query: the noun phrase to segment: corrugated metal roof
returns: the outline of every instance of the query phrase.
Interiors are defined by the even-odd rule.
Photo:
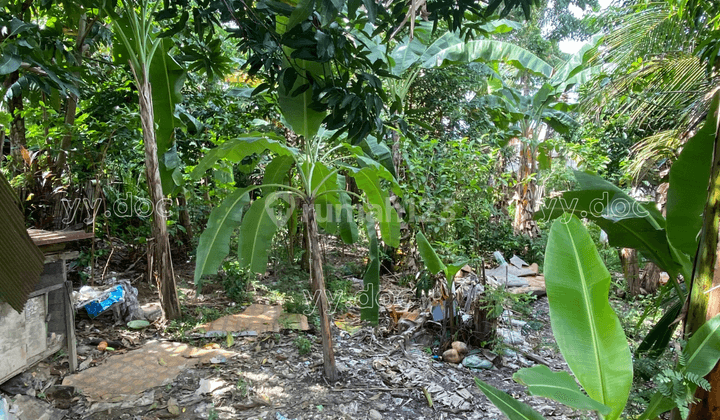
[[[34,290],[44,266],[44,255],[32,241],[25,228],[24,219],[17,201],[17,197],[4,176],[0,172],[0,299],[10,304],[12,308],[19,312],[23,310],[29,294]]]

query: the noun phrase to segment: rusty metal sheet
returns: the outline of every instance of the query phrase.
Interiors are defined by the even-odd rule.
[[[0,174],[0,299],[8,303],[14,309],[19,312],[23,310],[29,294],[33,291],[43,269],[44,259],[43,253],[32,241],[25,228],[24,221],[17,198],[12,188],[2,174]]]

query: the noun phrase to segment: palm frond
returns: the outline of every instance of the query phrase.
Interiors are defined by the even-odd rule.
[[[632,150],[632,154],[625,172],[635,179],[642,179],[650,171],[656,170],[665,165],[670,163],[676,159],[684,140],[678,130],[666,130],[645,138],[633,146]]]

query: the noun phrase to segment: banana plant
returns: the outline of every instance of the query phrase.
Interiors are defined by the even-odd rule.
[[[432,275],[436,275],[442,272],[445,277],[449,296],[445,303],[445,318],[450,320],[451,335],[454,332],[454,304],[453,283],[456,273],[467,263],[463,261],[453,264],[444,264],[422,232],[417,232],[416,237],[418,251],[426,267]]]
[[[248,266],[253,273],[265,273],[267,266],[267,253],[275,234],[293,215],[296,208],[301,210],[303,223],[307,233],[307,248],[310,258],[311,284],[320,316],[326,377],[330,380],[337,380],[330,330],[330,324],[318,236],[320,228],[329,233],[337,234],[343,241],[351,243],[358,239],[358,231],[350,196],[355,195],[362,203],[372,248],[377,252],[376,222],[382,240],[392,246],[399,246],[399,218],[388,197],[388,187],[400,195],[399,186],[390,172],[377,162],[367,157],[361,148],[344,143],[329,148],[322,128],[318,135],[307,138],[301,150],[283,144],[275,135],[257,133],[230,141],[214,149],[203,158],[192,175],[198,177],[221,160],[239,162],[251,155],[269,152],[274,156],[266,167],[262,184],[235,190],[211,213],[206,230],[200,235],[194,280],[199,286],[203,275],[216,273],[220,265],[229,252],[230,237],[235,231],[239,231],[238,257],[242,265]],[[366,287],[370,302],[377,312],[376,301],[379,271],[378,255],[375,255],[376,264],[371,264],[365,277],[366,283],[375,282],[374,287]],[[345,190],[345,175],[354,178],[363,196]]]
[[[579,185],[579,190],[565,192],[561,197],[548,200],[536,215],[537,219],[552,220],[567,212],[591,220],[607,233],[610,246],[635,249],[668,273],[672,279],[667,286],[674,289],[675,297],[671,299],[665,314],[650,331],[638,348],[637,354],[647,353],[653,357],[659,357],[667,346],[677,325],[674,321],[679,314],[686,297],[685,290],[676,280],[681,274],[688,286],[691,278],[702,225],[702,215],[708,184],[697,181],[709,179],[715,136],[715,123],[711,118],[685,145],[679,159],[671,166],[666,217],[661,214],[653,203],[639,202],[611,183],[597,176],[581,172],[574,172]],[[709,114],[714,116],[718,109],[718,95],[713,100]],[[657,298],[659,302],[672,292],[667,290]]]
[[[515,381],[528,386],[528,392],[532,395],[553,399],[575,409],[594,411],[603,420],[614,420],[620,417],[627,402],[633,378],[633,364],[628,344],[618,317],[609,305],[610,274],[605,267],[588,232],[576,216],[566,213],[554,222],[549,235],[545,263],[545,275],[552,331],[562,354],[576,379],[565,372],[553,372],[544,365],[520,370],[512,377]],[[715,365],[720,356],[720,315],[709,321],[691,337],[681,356],[683,362],[677,371],[690,396],[699,382],[703,387],[702,379]],[[527,405],[476,379],[477,384],[485,395],[512,420],[521,419],[543,419],[541,415]],[[660,390],[654,395],[641,419],[652,419],[684,402],[673,398],[672,390]],[[577,386],[575,379],[581,384],[582,390]]]

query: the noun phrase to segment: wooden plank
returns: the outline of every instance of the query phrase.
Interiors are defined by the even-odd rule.
[[[65,243],[85,239],[93,238],[94,236],[93,232],[75,231],[47,231],[35,229],[28,229],[28,233],[33,242],[38,246],[45,246],[55,244]]]
[[[29,295],[29,299],[37,296],[46,294],[52,291],[54,291],[66,287],[62,284],[57,284],[38,290],[35,291]]]
[[[25,317],[25,332],[24,330],[26,353],[28,359],[43,353],[47,348],[47,327],[46,323],[47,305],[47,295],[41,295],[28,300],[24,311]]]
[[[66,324],[67,322],[66,331],[67,343],[69,366],[70,372],[76,372],[78,367],[75,331],[75,321],[74,316],[75,312],[72,303],[71,294],[72,296],[72,282],[66,281],[67,300],[66,305]]]
[[[50,253],[45,254],[45,262],[46,264],[61,260],[64,262],[67,260],[71,260],[79,258],[79,251],[64,251],[66,252]]]
[[[8,303],[0,303],[0,337],[3,337],[0,341],[0,384],[20,371],[24,370],[27,362],[27,356],[25,344],[25,314],[16,312]]]

